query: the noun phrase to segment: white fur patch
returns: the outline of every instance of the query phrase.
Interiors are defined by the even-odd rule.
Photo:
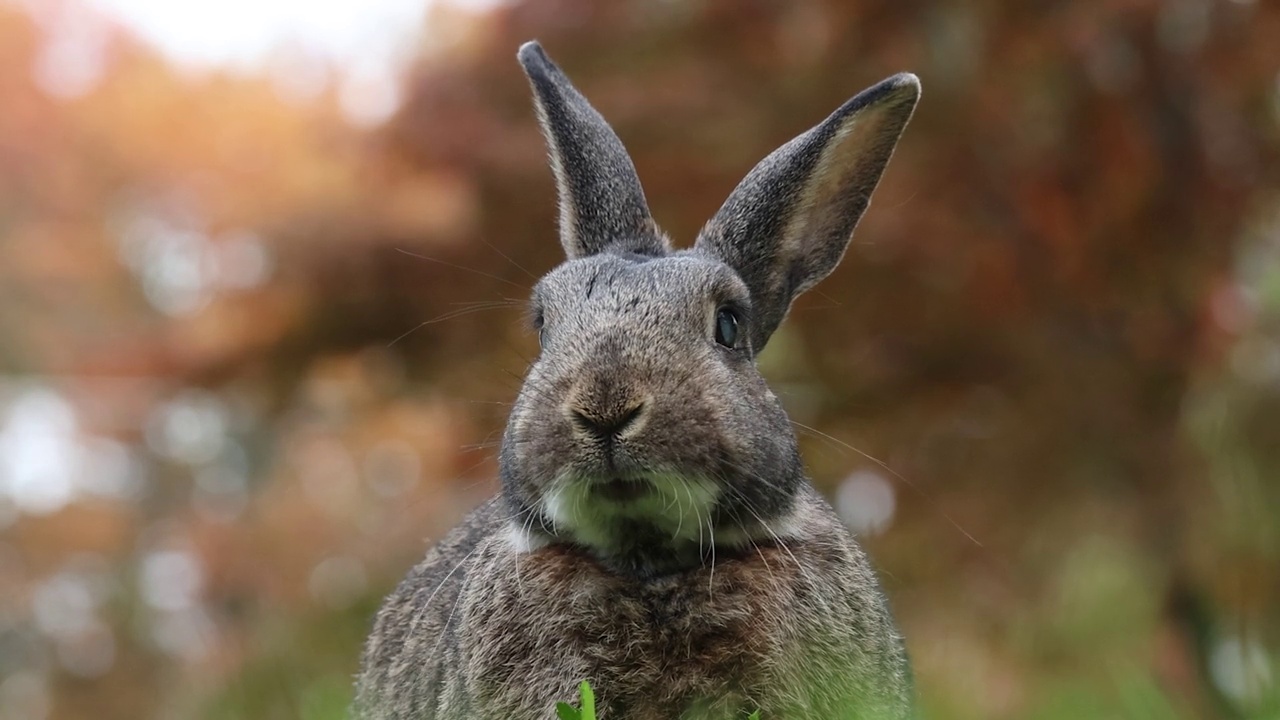
[[[525,554],[533,552],[547,546],[549,542],[545,537],[531,533],[527,528],[516,522],[509,522],[504,533],[504,538],[510,547],[519,554]]]
[[[744,547],[756,541],[773,539],[779,541],[793,540],[800,536],[803,523],[798,510],[794,509],[788,514],[758,523],[748,528],[738,525],[724,528],[717,533],[716,539],[719,546]]]
[[[590,546],[606,549],[618,545],[618,524],[620,520],[644,520],[675,541],[694,541],[710,544],[713,538],[709,524],[711,514],[722,492],[720,485],[706,478],[664,474],[647,476],[654,488],[640,498],[623,502],[612,501],[592,492],[589,482],[573,477],[563,477],[543,496],[542,503],[544,513],[557,527],[569,532],[580,542]]]

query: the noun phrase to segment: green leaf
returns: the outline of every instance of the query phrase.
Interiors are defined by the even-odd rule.
[[[581,707],[581,720],[596,720],[594,693],[588,681],[584,680],[580,685]]]
[[[560,720],[583,720],[581,713],[576,709],[564,702],[559,702],[555,707],[557,715]]]

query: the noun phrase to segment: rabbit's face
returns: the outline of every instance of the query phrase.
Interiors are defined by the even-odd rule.
[[[897,75],[853,97],[820,124],[770,154],[746,176],[688,250],[675,253],[652,219],[634,167],[617,135],[534,42],[522,47],[518,57],[529,75],[560,198],[560,238],[569,260],[538,282],[532,304],[544,346],[513,408],[501,455],[504,494],[513,512],[513,542],[527,547],[562,538],[591,548],[604,558],[647,569],[688,563],[707,551],[785,533],[786,517],[804,475],[789,422],[754,366],[754,357],[784,317],[793,298],[829,274],[838,263],[916,103],[920,86],[914,75]]]
[[[505,438],[507,473],[521,480],[514,488],[531,528],[543,527],[605,552],[642,540],[649,546],[711,548],[714,538],[740,542],[762,519],[776,517],[788,508],[800,476],[795,441],[786,414],[755,368],[749,338],[751,295],[737,273],[724,263],[691,253],[657,256],[608,252],[564,263],[536,286],[531,306],[543,345],[513,409]]]

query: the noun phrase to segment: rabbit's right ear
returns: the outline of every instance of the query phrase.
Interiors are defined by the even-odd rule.
[[[559,197],[561,241],[570,260],[611,249],[654,255],[664,255],[670,247],[652,219],[634,166],[620,140],[604,119],[575,88],[536,41],[526,43],[519,49],[518,58],[530,80],[539,121],[546,139]]]
[[[840,260],[919,98],[920,86],[916,76],[904,73],[887,79],[852,98],[821,123],[783,146],[761,161],[736,188],[698,237],[694,250],[719,258],[737,271],[750,290],[752,305],[750,335],[752,348],[757,353],[783,319],[794,297],[827,276]]]

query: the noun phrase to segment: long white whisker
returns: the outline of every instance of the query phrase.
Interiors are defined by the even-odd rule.
[[[710,548],[711,554],[711,564],[708,583],[708,591],[709,601],[713,600],[713,589],[716,555],[716,545],[715,541],[713,519],[709,511],[707,521],[711,544]]]
[[[883,461],[856,447],[822,431],[795,421],[791,419],[792,424],[853,452],[870,461],[902,482],[923,499],[940,515],[959,532],[978,547],[984,547],[982,543],[966,530],[955,520],[938,506],[930,496],[917,485]]]

